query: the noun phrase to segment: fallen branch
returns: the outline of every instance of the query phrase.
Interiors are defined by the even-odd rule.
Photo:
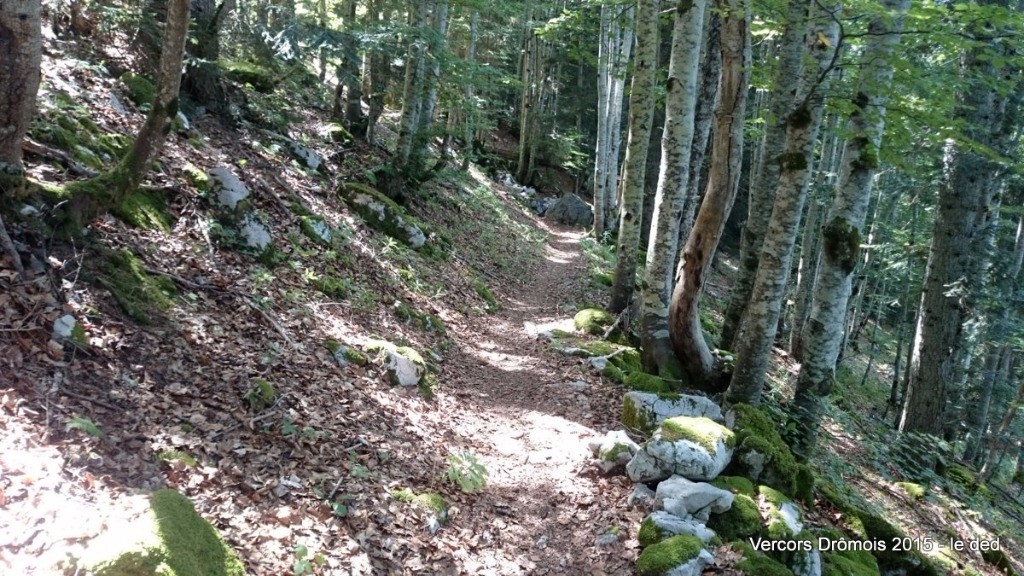
[[[91,178],[99,175],[99,172],[88,167],[76,161],[64,152],[44,145],[29,138],[24,138],[22,144],[22,150],[48,160],[55,161],[59,163],[74,174]]]

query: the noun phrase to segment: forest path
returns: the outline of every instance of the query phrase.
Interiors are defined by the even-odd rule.
[[[489,472],[488,485],[465,515],[478,525],[473,539],[480,547],[470,551],[461,569],[477,574],[630,574],[636,552],[629,545],[629,530],[639,522],[638,514],[625,510],[625,499],[632,486],[623,476],[606,478],[596,473],[586,444],[589,439],[616,427],[621,391],[588,370],[578,358],[569,358],[553,353],[538,332],[556,327],[572,331],[572,312],[583,298],[588,280],[587,264],[579,246],[584,232],[548,225],[542,220],[539,224],[549,237],[542,258],[532,270],[522,272],[526,281],[520,291],[503,301],[503,309],[494,315],[475,319],[468,330],[476,333],[446,365],[447,388],[460,398],[449,425],[461,444],[465,443]]]

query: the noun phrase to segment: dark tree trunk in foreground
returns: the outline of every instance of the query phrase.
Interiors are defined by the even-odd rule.
[[[22,163],[22,141],[31,121],[40,80],[41,44],[40,0],[2,0],[0,4],[0,195],[21,187],[23,170]]]
[[[206,107],[210,112],[223,117],[227,115],[229,111],[227,92],[222,82],[219,64],[221,28],[236,4],[235,0],[224,0],[219,4],[212,0],[192,0],[191,5],[192,16],[195,22],[195,33],[194,42],[188,42],[188,52],[191,58],[182,83],[185,91],[196,102]]]

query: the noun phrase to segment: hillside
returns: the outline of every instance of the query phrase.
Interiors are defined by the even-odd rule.
[[[574,323],[577,312],[605,304],[612,254],[582,230],[538,218],[527,194],[496,166],[479,163],[461,172],[453,162],[397,205],[375,192],[397,139],[398,113],[385,110],[376,147],[351,137],[329,120],[328,103],[315,77],[303,70],[291,74],[267,96],[238,81],[249,114],[232,127],[199,110],[185,110],[142,191],[78,235],[58,236],[45,227],[57,207],[37,199],[3,207],[7,228],[28,278],[20,279],[10,252],[0,258],[0,570],[12,574],[82,574],[111,553],[146,513],[145,495],[169,487],[186,496],[251,574],[632,574],[649,537],[640,526],[649,511],[621,466],[602,473],[587,443],[617,429],[642,442],[646,436],[622,424],[623,396],[631,388],[657,392],[668,382],[631,367],[615,374],[613,358],[637,355],[631,335]],[[940,542],[999,542],[1005,557],[936,549],[912,565],[917,574],[1008,574],[1021,570],[1024,514],[1018,495],[994,493],[968,470],[906,483],[908,446],[895,442],[877,407],[884,404],[889,369],[862,353],[846,360],[827,410],[825,452],[809,465],[817,491],[782,495],[801,511],[804,526],[835,541],[902,537]],[[37,117],[25,148],[29,176],[46,185],[63,185],[114,165],[145,118],[137,85],[120,73],[127,64],[82,44],[49,42]],[[706,544],[715,557],[702,574],[792,574],[788,568],[723,536]],[[836,555],[825,555],[826,574],[908,574],[904,558]],[[736,256],[719,255],[705,300],[704,329],[715,338]],[[781,420],[795,363],[776,350],[763,413]],[[775,489],[736,476],[718,486],[764,506]],[[751,419],[729,423],[740,437],[763,436]],[[756,515],[749,537],[768,532],[777,520]],[[566,193],[572,179],[553,169],[558,187],[541,193]],[[871,337],[892,347],[877,327]]]

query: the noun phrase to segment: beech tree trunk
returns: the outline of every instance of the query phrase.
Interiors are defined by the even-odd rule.
[[[688,172],[688,180],[684,206],[679,227],[679,244],[684,244],[692,228],[696,211],[700,198],[701,173],[707,151],[713,117],[714,106],[722,64],[722,54],[720,46],[721,19],[709,3],[706,9],[702,54],[697,101],[694,117],[694,133]]]
[[[204,106],[215,115],[227,117],[229,110],[227,93],[222,83],[218,61],[220,57],[220,38],[222,25],[236,6],[236,0],[224,0],[218,4],[213,0],[192,0],[191,5],[192,17],[195,22],[195,41],[187,44],[188,52],[191,57],[182,82],[183,89],[195,102]]]
[[[621,13],[621,20],[613,17],[617,7],[609,4],[603,4],[601,10],[601,25],[598,70],[598,94],[597,133],[595,154],[594,189],[595,237],[600,241],[607,231],[615,229],[614,207],[617,203],[622,105],[625,82],[625,75],[633,44],[633,20],[635,10],[631,7]]]
[[[741,234],[740,265],[734,277],[719,343],[720,348],[732,350],[735,333],[751,293],[770,213],[780,172],[779,159],[786,141],[787,119],[797,102],[804,72],[805,40],[810,3],[799,0],[791,0],[788,4],[786,26],[780,41],[778,67],[769,98],[768,117],[761,145],[760,161],[755,165],[750,184],[747,219]]]
[[[794,400],[795,420],[798,425],[794,450],[800,455],[808,458],[816,443],[817,429],[823,410],[823,402],[834,384],[836,363],[842,341],[847,307],[852,289],[852,276],[860,255],[860,236],[867,214],[873,180],[878,166],[878,153],[884,130],[885,96],[893,75],[892,56],[898,41],[904,15],[909,7],[910,0],[888,0],[883,4],[888,14],[876,16],[869,25],[867,42],[861,64],[861,71],[847,128],[851,136],[847,145],[833,202],[821,235],[822,246],[809,314],[801,336],[801,366]]]
[[[39,0],[4,0],[0,5],[0,195],[20,189],[23,181],[22,142],[31,121],[39,85],[42,42],[41,31],[41,9]]]
[[[780,173],[768,229],[763,242],[753,289],[733,345],[736,356],[734,371],[726,396],[728,402],[759,405],[776,332],[791,265],[794,246],[809,182],[809,167],[821,120],[828,75],[836,47],[838,26],[832,15],[819,8],[814,16],[806,36],[811,64],[805,72],[798,104],[786,118],[787,127],[784,151],[779,159]]]
[[[720,45],[722,65],[718,91],[719,95],[714,114],[714,130],[709,178],[703,201],[685,245],[677,273],[669,313],[669,329],[673,348],[692,384],[706,388],[714,386],[714,360],[704,338],[699,316],[699,303],[711,264],[735,198],[739,181],[743,146],[743,131],[750,70],[749,3],[745,0],[717,0],[716,7],[722,14]]]
[[[674,358],[668,328],[668,311],[678,248],[679,228],[686,198],[694,130],[694,120],[703,23],[706,1],[702,0],[681,0],[676,9],[670,60],[668,71],[664,127],[661,140],[661,156],[643,284],[642,339],[645,365],[650,373],[658,373]]]
[[[655,102],[655,89],[659,25],[659,3],[655,0],[638,0],[636,26],[637,46],[629,104],[629,134],[624,165],[622,201],[619,212],[618,237],[616,247],[616,263],[609,307],[613,313],[621,312],[629,306],[634,292],[636,281],[637,254],[640,240],[643,207],[645,174],[651,127]]]
[[[399,132],[394,161],[395,167],[400,174],[417,174],[420,170],[422,161],[418,144],[419,139],[420,115],[423,103],[422,92],[426,69],[425,54],[426,48],[422,40],[413,35],[408,43],[403,92],[402,109],[399,125]],[[416,0],[409,16],[409,25],[414,28],[425,29],[427,25],[427,0]]]
[[[914,340],[906,396],[899,427],[901,432],[915,432],[940,435],[945,424],[948,385],[952,380],[956,354],[962,340],[962,328],[968,316],[967,273],[972,255],[979,213],[989,209],[993,191],[992,180],[1000,172],[997,164],[972,148],[950,141],[946,149],[944,176],[940,188]],[[993,87],[979,81],[972,81],[960,99],[955,115],[964,121],[967,139],[984,144],[991,143],[993,133],[998,127],[1004,98]],[[983,48],[971,48],[963,60],[964,74],[974,79],[992,77],[999,73]],[[983,37],[986,23],[977,23],[973,32]],[[1005,6],[1005,1],[985,3]]]

